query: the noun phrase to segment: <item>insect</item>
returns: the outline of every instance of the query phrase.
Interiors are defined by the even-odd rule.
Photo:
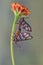
[[[28,32],[21,32],[21,31],[20,27],[16,32],[14,38],[14,39],[16,42],[21,41],[32,39],[32,37],[30,33]]]
[[[21,27],[27,31],[30,32],[32,32],[32,29],[30,25],[25,21],[24,17],[23,17],[19,20],[18,27],[18,28],[22,28]]]

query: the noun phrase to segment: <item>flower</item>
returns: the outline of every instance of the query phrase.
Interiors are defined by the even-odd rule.
[[[14,13],[19,13],[21,15],[30,15],[31,13],[31,11],[27,8],[24,6],[18,3],[12,3],[11,6]]]

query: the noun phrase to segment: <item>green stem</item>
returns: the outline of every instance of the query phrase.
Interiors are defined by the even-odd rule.
[[[10,48],[11,46],[11,52],[12,64],[15,65],[14,56],[14,43],[13,38],[14,40],[14,34],[16,26],[16,24],[19,18],[19,15],[15,15],[15,17],[12,28],[11,37]]]

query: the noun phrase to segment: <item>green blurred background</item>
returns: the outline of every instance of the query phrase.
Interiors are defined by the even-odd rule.
[[[17,2],[23,4],[27,7],[30,8],[31,12],[32,10],[32,14],[30,16],[30,21],[29,22],[32,28],[32,32],[33,38],[34,39],[26,41],[22,42],[19,42],[23,44],[22,48],[19,48],[15,47],[15,59],[16,65],[43,65],[43,0],[14,0],[16,1],[12,0],[0,0],[0,65],[12,65],[11,59],[10,48],[10,38],[11,30],[13,22],[14,16],[13,12],[11,10],[11,6],[10,6],[12,2]]]

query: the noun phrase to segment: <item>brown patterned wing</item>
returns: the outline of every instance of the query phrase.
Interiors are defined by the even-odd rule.
[[[32,32],[32,29],[30,25],[25,21],[24,17],[22,17],[19,21],[18,27],[20,28],[21,27],[27,31]]]
[[[14,41],[18,42],[19,41],[31,40],[33,38],[30,33],[24,32],[20,33],[20,34],[17,38],[15,35]]]

